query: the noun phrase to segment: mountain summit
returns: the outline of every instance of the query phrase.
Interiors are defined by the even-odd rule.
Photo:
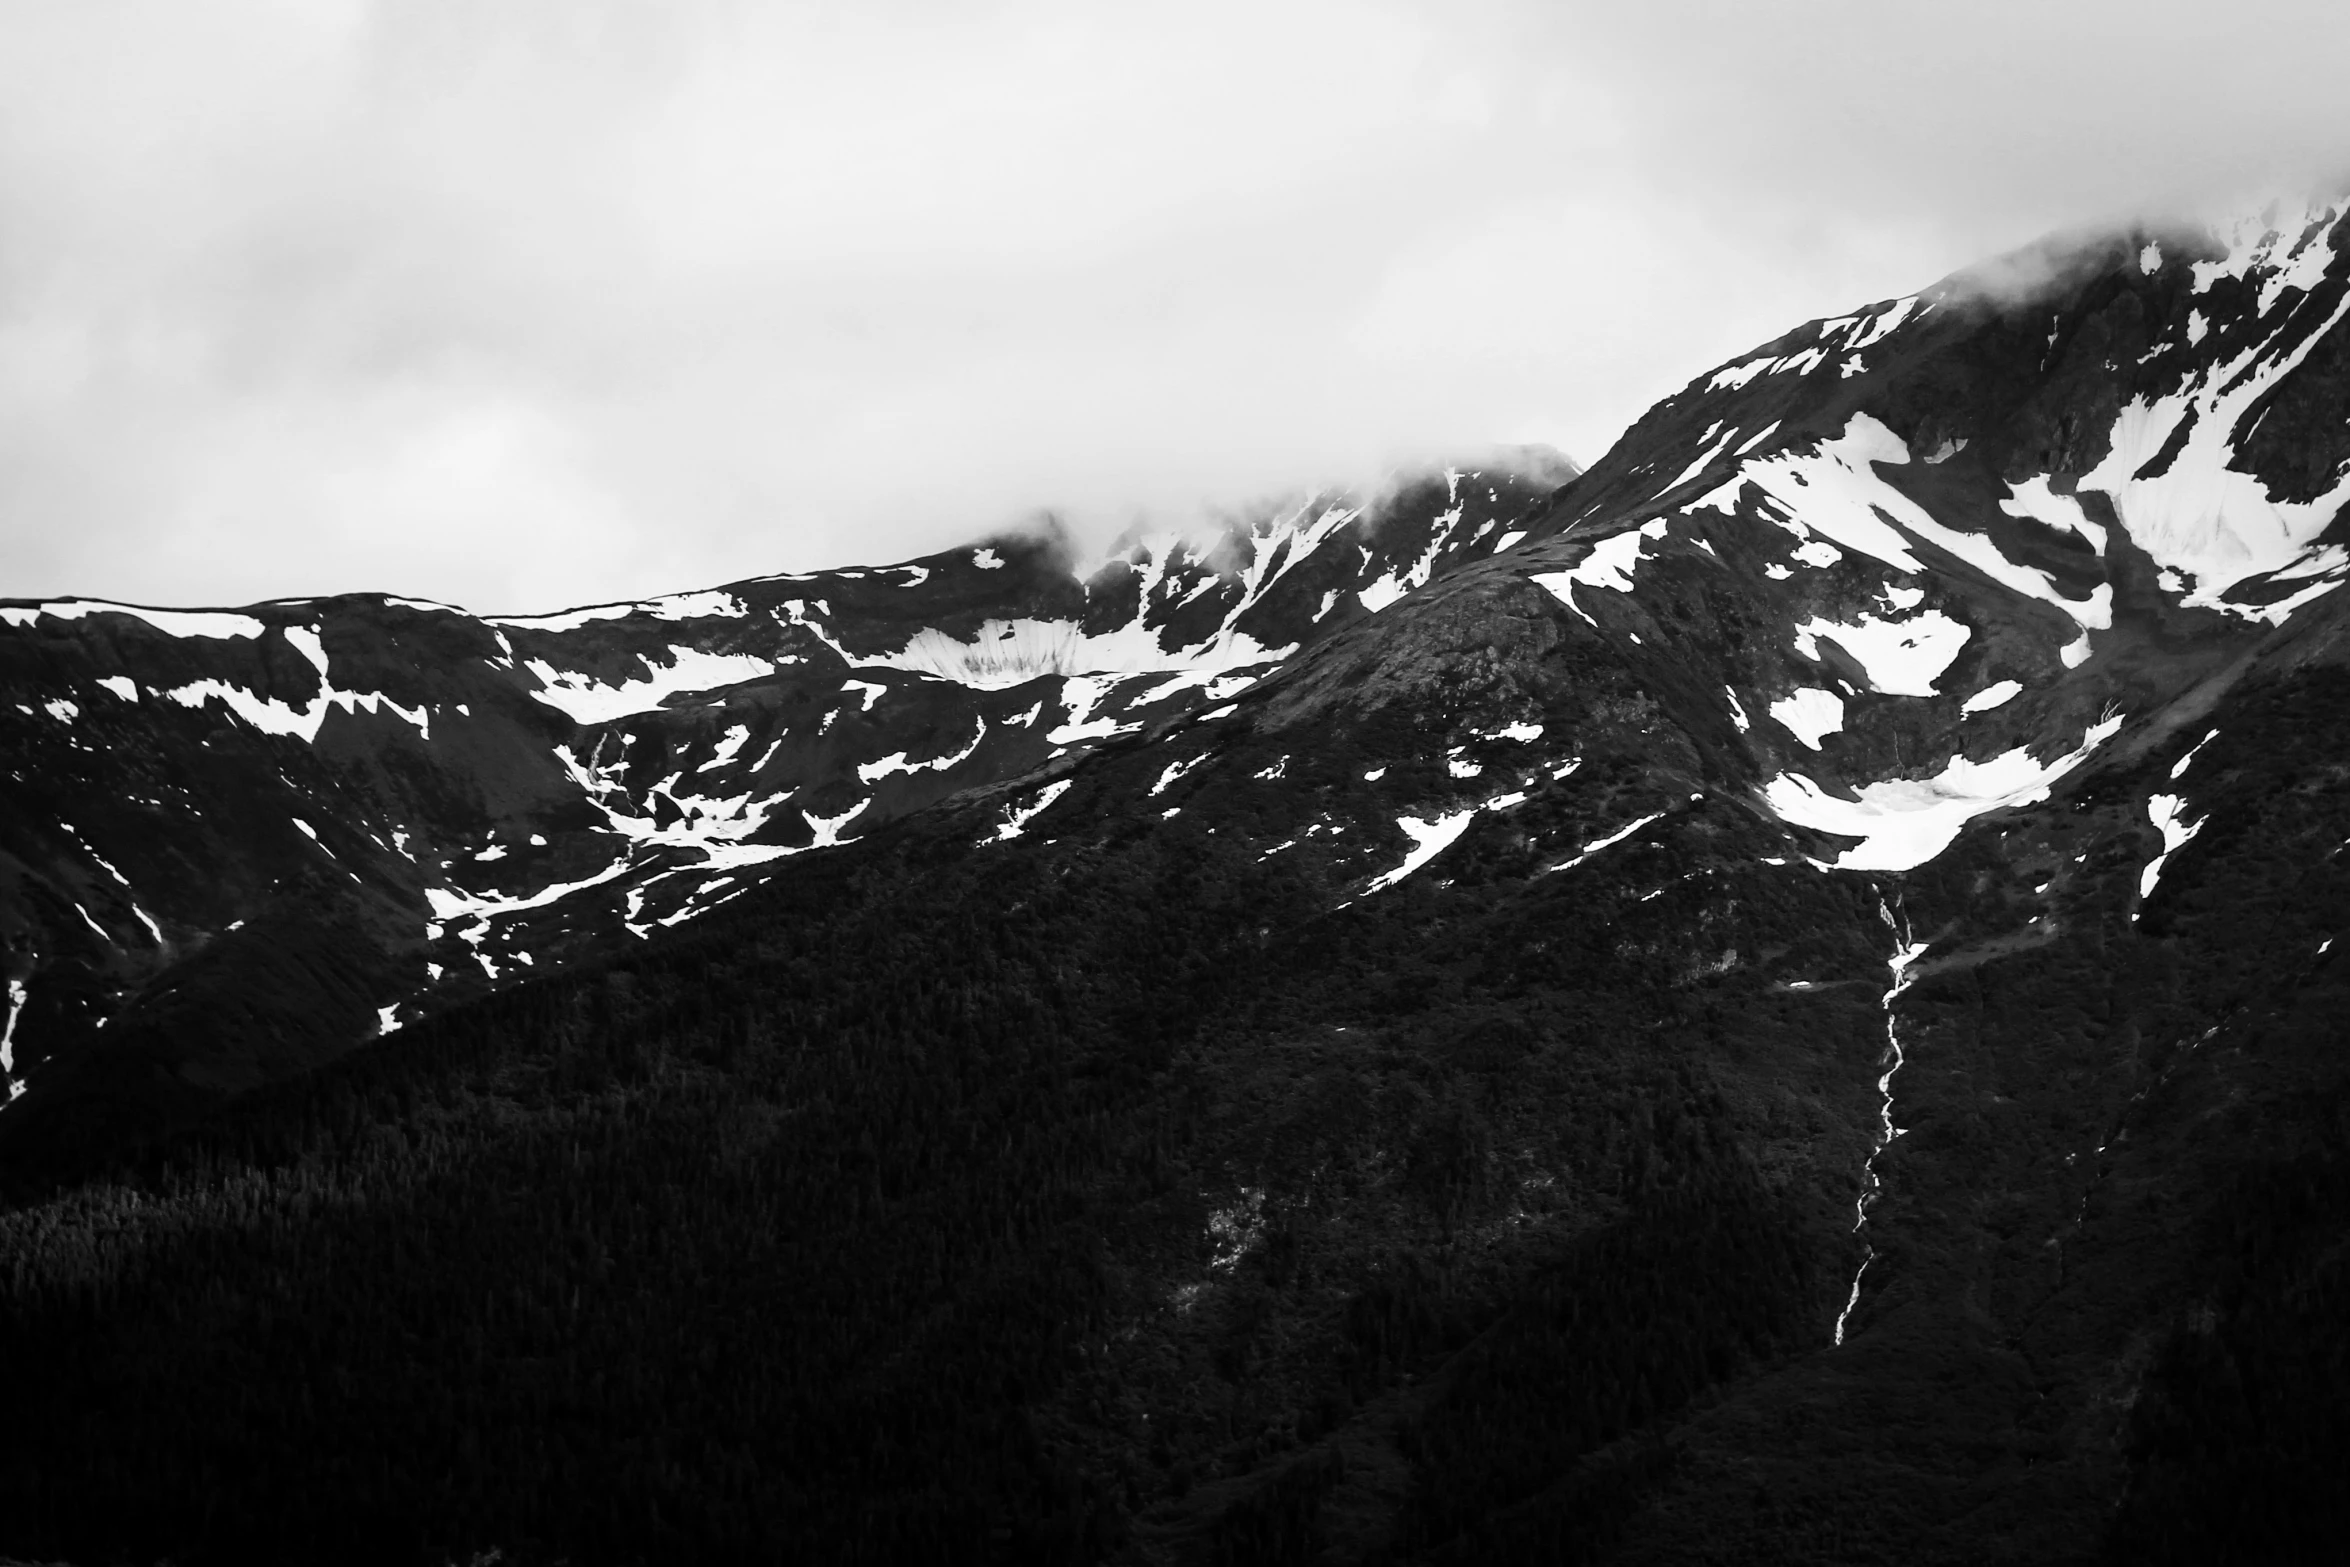
[[[1049,539],[519,620],[370,597],[180,612],[72,601],[0,606],[11,1104],[0,1112],[15,1279],[0,1322],[28,1365],[1,1491],[30,1551],[430,1560],[495,1547],[521,1560],[1500,1562],[2294,1560],[2339,1532],[2350,1194],[2340,1155],[2350,612],[2350,244],[2343,203],[2074,239],[1795,331],[1689,383],[1580,475],[1501,464],[1247,517],[1217,539],[1139,538],[1082,571]]]

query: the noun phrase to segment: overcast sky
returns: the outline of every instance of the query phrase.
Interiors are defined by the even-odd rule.
[[[1899,293],[2053,227],[2234,198],[2350,170],[2350,9],[2307,3],[1554,2],[730,4],[728,0],[0,0],[0,596],[78,593],[178,604],[378,588],[499,610],[545,608],[943,548],[1049,506],[1094,532],[1499,442],[1547,441],[1588,462],[1655,397],[1799,321]]]

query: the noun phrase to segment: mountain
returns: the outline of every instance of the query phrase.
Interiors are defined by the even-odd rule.
[[[366,594],[189,612],[81,600],[0,603],[0,740],[12,762],[0,792],[0,937],[10,992],[9,1091],[40,1087],[13,1120],[69,1116],[48,1139],[78,1145],[297,1071],[404,1023],[528,974],[626,946],[740,896],[785,857],[853,839],[941,799],[1061,776],[1108,740],[1164,728],[1240,692],[1282,658],[1391,602],[1438,571],[1512,541],[1503,526],[1555,483],[1561,458],[1510,451],[1491,470],[1414,475],[1374,494],[1317,494],[1198,531],[1141,534],[1087,563],[1052,529],[890,567],[810,573],[543,616],[482,619],[449,606]]]
[[[1176,630],[1144,553],[1080,580],[1042,547],[985,550],[1059,598],[1009,614],[972,557],[921,562],[955,606],[822,594],[836,651],[801,713],[938,717],[807,756],[740,835],[686,762],[773,742],[726,688],[651,711],[538,715],[541,774],[458,761],[457,726],[370,712],[436,760],[334,796],[374,801],[425,778],[559,777],[433,839],[439,882],[369,895],[466,989],[400,991],[394,1036],[245,1068],[270,1006],[356,1025],[374,1005],[309,902],[248,941],[316,986],[208,978],[207,951],[134,970],[121,935],[84,950],[106,1027],[70,1034],[62,958],[18,994],[54,1045],[0,1125],[12,1274],[0,1315],[20,1404],[0,1482],[18,1551],[231,1560],[965,1560],[1169,1562],[2106,1562],[2323,1560],[2344,1524],[2350,986],[2333,943],[2350,900],[2349,617],[2350,245],[2340,201],[2230,223],[2066,236],[1911,296],[1805,326],[1688,384],[1564,487],[1432,480],[1287,574],[1206,562],[1181,590],[1213,605]],[[531,630],[442,616],[516,713],[748,651],[819,597],[797,583],[725,589],[744,615],[668,620],[653,607]],[[179,721],[157,670],[121,735],[71,736],[105,651],[27,607],[26,705],[78,704],[18,786],[61,822],[95,767]],[[262,605],[241,692],[307,712],[291,637]],[[86,862],[18,828],[17,885],[71,887],[107,930]],[[1141,618],[1160,651],[1148,672],[1057,664]],[[529,884],[493,879],[527,830],[577,855]],[[858,794],[979,737],[986,766]],[[1326,510],[1265,528],[1294,561]],[[219,786],[220,820],[269,785]]]

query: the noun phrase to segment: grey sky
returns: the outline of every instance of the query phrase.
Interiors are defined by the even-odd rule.
[[[377,587],[492,609],[542,608],[938,548],[1049,505],[1092,531],[1504,441],[1549,440],[1588,461],[1655,396],[1799,320],[1904,291],[2054,226],[2222,201],[2350,170],[2350,15],[2337,4],[1478,3],[838,4],[263,0],[0,0],[0,596],[77,592],[182,604]]]

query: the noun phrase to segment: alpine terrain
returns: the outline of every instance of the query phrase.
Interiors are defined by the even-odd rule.
[[[2350,971],[2335,950],[2350,886],[2350,202],[2074,236],[1766,343],[1656,405],[1588,472],[1528,450],[1127,541],[1095,561],[1049,530],[919,559],[516,619],[373,595],[172,611],[83,599],[0,602],[0,959],[7,980],[0,1116],[0,1552],[80,1562],[2131,1563],[2325,1560],[2350,1524]]]

